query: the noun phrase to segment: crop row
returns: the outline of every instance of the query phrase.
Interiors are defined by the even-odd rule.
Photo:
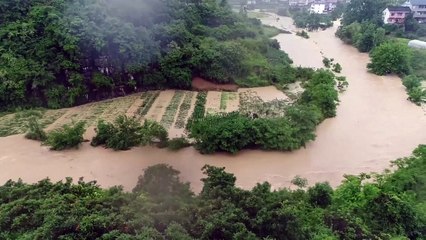
[[[187,92],[185,95],[185,97],[179,109],[179,111],[176,122],[175,124],[176,128],[181,129],[185,127],[185,121],[189,112],[189,110],[191,106],[192,99],[194,95],[194,92]]]
[[[143,102],[139,109],[138,114],[142,117],[146,116],[146,115],[152,106],[152,105],[159,95],[161,93],[157,92],[147,92],[143,94],[142,94],[141,98],[143,101]]]
[[[160,123],[167,129],[173,124],[175,116],[177,112],[179,106],[184,95],[185,94],[181,91],[176,91],[171,100],[165,111],[164,115],[163,115],[161,120]]]
[[[207,92],[199,92],[197,96],[197,99],[195,105],[194,110],[187,124],[186,129],[190,129],[193,122],[204,117],[205,113],[205,106],[207,99]]]

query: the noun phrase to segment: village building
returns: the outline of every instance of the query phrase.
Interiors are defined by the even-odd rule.
[[[383,22],[386,24],[402,24],[405,22],[405,18],[410,14],[411,10],[409,7],[405,6],[388,6],[383,12]]]
[[[418,21],[416,22],[422,23],[426,23],[426,0],[410,0],[403,4],[403,6],[406,6],[410,8],[413,14],[413,18]]]
[[[309,10],[312,13],[322,14],[326,14],[334,10],[336,7],[338,0],[316,0],[311,2]]]

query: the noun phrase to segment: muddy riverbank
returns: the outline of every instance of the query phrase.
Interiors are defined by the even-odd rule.
[[[293,60],[295,65],[314,67],[322,67],[322,54],[340,63],[343,68],[342,74],[348,78],[349,89],[339,97],[341,101],[337,111],[337,117],[325,120],[317,129],[317,139],[305,148],[289,153],[254,151],[244,151],[235,156],[223,154],[209,155],[201,155],[191,148],[185,149],[175,153],[167,150],[148,147],[138,148],[123,152],[115,152],[101,148],[91,148],[87,142],[80,149],[61,152],[52,152],[38,143],[24,139],[21,134],[0,139],[0,183],[21,177],[25,181],[34,182],[46,177],[56,181],[68,176],[76,178],[83,177],[87,180],[96,180],[104,187],[122,185],[129,190],[134,186],[143,169],[157,163],[168,163],[180,171],[183,180],[189,181],[196,192],[202,188],[200,180],[202,176],[200,169],[205,164],[223,166],[238,177],[237,184],[244,188],[252,188],[257,182],[268,181],[276,188],[290,186],[290,181],[296,174],[305,177],[312,183],[318,181],[328,181],[333,185],[339,184],[344,174],[355,174],[363,172],[380,171],[389,166],[391,160],[408,155],[419,143],[426,143],[426,116],[424,111],[407,100],[406,94],[400,80],[396,77],[378,76],[368,73],[365,67],[369,60],[368,55],[359,52],[351,46],[344,44],[334,36],[335,27],[324,31],[310,33],[310,39],[304,39],[293,34],[281,34],[275,37]],[[278,22],[274,15],[262,20],[267,24],[292,30],[291,19],[281,17]]]

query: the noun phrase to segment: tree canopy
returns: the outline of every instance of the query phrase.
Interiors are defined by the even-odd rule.
[[[259,21],[232,12],[226,1],[218,2],[214,0],[160,0],[107,0],[73,1],[53,0],[18,1],[0,0],[0,7],[0,94],[0,108],[9,108],[19,106],[47,106],[54,109],[125,94],[139,89],[167,87],[172,88],[190,88],[192,76],[197,76],[223,83],[235,82],[244,83],[247,78],[258,80],[245,84],[259,85],[268,82],[286,80],[284,72],[276,69],[288,69],[291,61],[285,53],[279,51],[279,44],[265,36]]]
[[[402,75],[410,73],[410,52],[407,46],[401,44],[396,42],[388,42],[379,46],[371,52],[371,63],[367,65],[371,71],[379,75],[383,75],[392,73]]]

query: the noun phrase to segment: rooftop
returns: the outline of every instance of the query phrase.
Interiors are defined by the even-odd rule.
[[[409,7],[399,6],[389,6],[386,8],[390,11],[400,11],[409,12],[411,11]]]
[[[410,3],[413,5],[426,5],[426,0],[410,0]]]

